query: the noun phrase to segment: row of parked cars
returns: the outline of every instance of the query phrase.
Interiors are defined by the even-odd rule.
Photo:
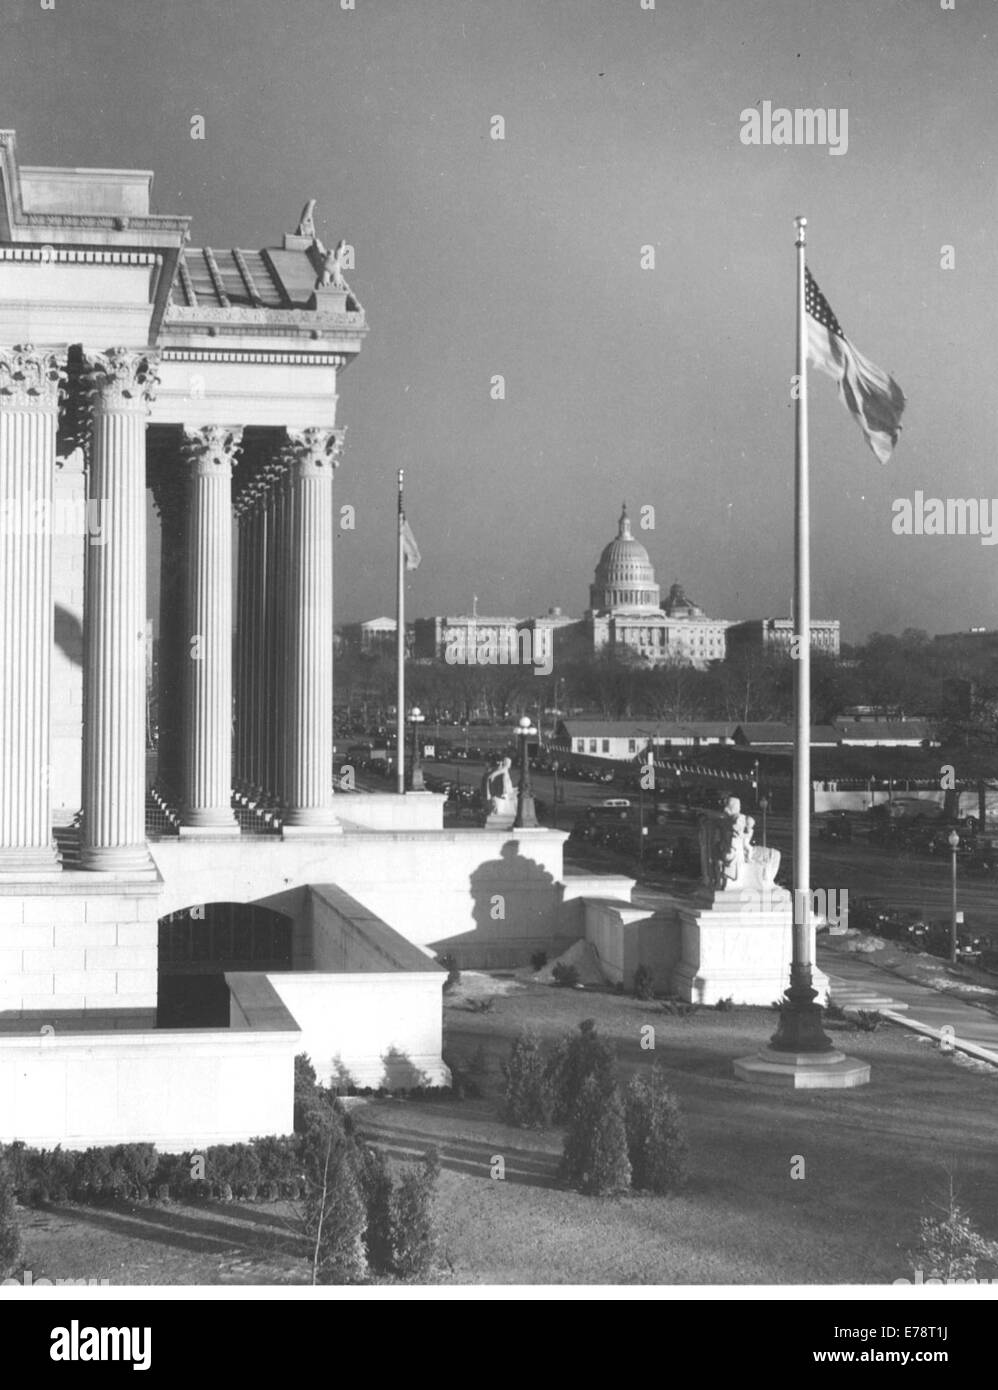
[[[891,940],[907,942],[916,948],[949,959],[951,946],[951,922],[947,919],[930,919],[916,910],[894,908],[884,899],[872,897],[851,900],[849,907],[849,926]],[[960,960],[998,972],[998,944],[990,936],[958,927],[957,954]]]

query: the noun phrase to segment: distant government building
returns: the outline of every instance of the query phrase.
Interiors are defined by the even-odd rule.
[[[619,518],[617,532],[601,552],[589,592],[589,607],[581,619],[569,617],[556,607],[536,618],[479,615],[476,602],[470,615],[436,616],[415,621],[413,651],[416,659],[449,661],[454,664],[542,662],[554,655],[610,653],[630,656],[650,666],[677,662],[702,669],[742,649],[789,650],[794,633],[791,619],[767,618],[736,622],[711,617],[686,595],[681,584],[673,583],[663,604],[655,572],[646,548],[633,536],[626,504]],[[841,648],[839,620],[812,619],[811,649],[837,657]]]

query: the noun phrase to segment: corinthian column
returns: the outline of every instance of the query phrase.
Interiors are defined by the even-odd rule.
[[[189,574],[186,602],[187,640],[184,674],[184,799],[182,834],[239,834],[231,803],[232,769],[232,541],[231,482],[234,457],[241,443],[242,429],[211,425],[200,429],[184,429],[184,449],[188,470],[187,495],[187,559]]]
[[[120,347],[88,358],[88,377],[93,406],[93,433],[89,496],[103,504],[107,521],[104,545],[89,547],[86,579],[84,641],[83,821],[81,864],[86,869],[128,872],[151,868],[144,828],[145,770],[146,582],[145,432],[147,408],[157,381],[152,357]]]
[[[342,430],[310,428],[299,431],[289,429],[288,462],[288,634],[285,713],[286,730],[283,822],[285,834],[339,828],[332,808],[333,747],[333,474],[342,444]]]
[[[57,858],[51,843],[49,711],[52,640],[51,510],[61,367],[56,355],[26,346],[0,351],[0,683],[0,873],[57,868]]]

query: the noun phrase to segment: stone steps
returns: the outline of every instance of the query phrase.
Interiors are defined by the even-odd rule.
[[[831,1002],[845,1012],[872,1011],[887,1009],[903,1011],[909,1008],[907,1004],[884,994],[872,987],[849,983],[829,974],[829,994]]]

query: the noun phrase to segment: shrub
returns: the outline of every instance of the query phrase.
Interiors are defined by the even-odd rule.
[[[295,1133],[304,1133],[310,1112],[318,1105],[318,1084],[316,1072],[308,1055],[302,1052],[294,1057],[294,1117],[293,1124]]]
[[[260,1158],[253,1146],[241,1144],[211,1146],[206,1153],[205,1178],[210,1192],[220,1200],[229,1201],[236,1196],[254,1199],[263,1176]],[[294,1176],[292,1172],[286,1171],[284,1176]]]
[[[659,1002],[659,1006],[662,1012],[672,1016],[683,1017],[689,1017],[696,1013],[698,1007],[695,1003],[672,997],[667,997]]]
[[[587,1079],[594,1076],[606,1084],[613,1080],[615,1061],[612,1046],[597,1034],[595,1020],[587,1019],[579,1023],[578,1033],[566,1035],[556,1046],[548,1066],[553,1098],[553,1120],[558,1123],[565,1123],[570,1117]]]
[[[159,1161],[154,1145],[146,1143],[117,1145],[110,1151],[111,1179],[111,1193],[119,1199],[145,1199],[154,1180]]]
[[[554,1107],[553,1083],[536,1034],[524,1029],[514,1040],[508,1060],[502,1067],[505,1080],[504,1101],[504,1115],[509,1122],[524,1128],[543,1128],[550,1124]]]
[[[457,966],[456,958],[451,954],[445,954],[437,957],[438,963],[448,971],[447,978],[443,987],[443,992],[448,993],[453,991],[461,981],[461,972]]]
[[[436,1237],[433,1208],[440,1168],[439,1158],[435,1149],[430,1149],[418,1167],[408,1166],[401,1177],[392,1201],[392,1272],[402,1279],[414,1279],[426,1274],[432,1266],[436,1248]]]
[[[27,1198],[30,1202],[65,1201],[78,1189],[77,1168],[80,1155],[74,1152],[65,1152],[58,1146],[52,1150],[25,1150],[24,1155]]]
[[[687,1150],[685,1127],[676,1101],[667,1083],[664,1071],[657,1065],[633,1076],[625,1094],[625,1117],[628,1151],[632,1172],[632,1186],[661,1194],[677,1190],[685,1182]]]
[[[951,1177],[947,1204],[942,1209],[943,1219],[922,1218],[918,1245],[909,1256],[910,1270],[926,1279],[959,1280],[976,1279],[982,1263],[992,1271],[998,1270],[998,1242],[986,1239],[975,1229],[970,1217],[957,1205]]]
[[[106,1147],[91,1147],[78,1156],[74,1194],[75,1199],[82,1202],[97,1201],[113,1194],[112,1167],[112,1150]]]
[[[574,987],[580,983],[580,973],[575,965],[558,962],[553,966],[552,975],[554,983],[559,986],[567,988]]]
[[[451,1094],[458,1100],[479,1098],[482,1093],[480,1085],[474,1077],[466,1060],[458,1057],[447,1051],[443,1051],[441,1057],[451,1074]]]
[[[532,967],[535,972],[541,971],[548,961],[547,951],[539,950],[532,954],[530,958]]]
[[[877,1011],[857,1010],[855,1018],[855,1024],[858,1030],[864,1032],[875,1032],[879,1027],[883,1020],[881,1014]]]
[[[14,1179],[4,1159],[0,1158],[0,1278],[5,1278],[14,1274],[20,1267],[23,1251],[21,1236],[16,1212]]]
[[[342,1113],[336,1104],[313,1110],[308,1118],[301,1148],[305,1188],[301,1224],[309,1249],[312,1284],[340,1284],[361,1282],[366,1272],[367,1266],[363,1239],[367,1220],[356,1174],[358,1163],[354,1141],[344,1125]]]
[[[263,1136],[254,1138],[251,1142],[259,1167],[259,1180],[264,1201],[272,1201],[278,1199],[281,1184],[300,1175],[301,1167],[299,1150],[300,1141],[292,1137]]]
[[[358,1171],[366,1213],[365,1248],[370,1267],[378,1273],[390,1273],[393,1266],[393,1242],[392,1213],[394,1182],[389,1161],[382,1151],[364,1144],[361,1150]]]
[[[591,1075],[585,1081],[571,1115],[565,1139],[561,1173],[564,1180],[586,1195],[611,1195],[628,1189],[631,1176],[623,1105],[616,1084],[604,1076]]]
[[[497,1000],[496,996],[484,996],[486,997],[472,998],[467,999],[467,1006],[470,1011],[478,1013],[493,1012]]]
[[[633,982],[633,991],[634,997],[640,1000],[651,1000],[654,996],[654,976],[652,971],[646,964],[641,964],[636,969]]]
[[[715,1010],[720,1011],[731,1011],[734,1007],[733,996],[727,996],[717,1000],[714,1005]]]
[[[426,1274],[433,1264],[437,1240],[433,1207],[440,1167],[436,1150],[428,1150],[420,1166],[406,1166],[396,1183],[388,1158],[379,1151],[365,1145],[359,1155],[359,1178],[366,1212],[365,1249],[372,1271],[405,1279],[412,1279]]]

